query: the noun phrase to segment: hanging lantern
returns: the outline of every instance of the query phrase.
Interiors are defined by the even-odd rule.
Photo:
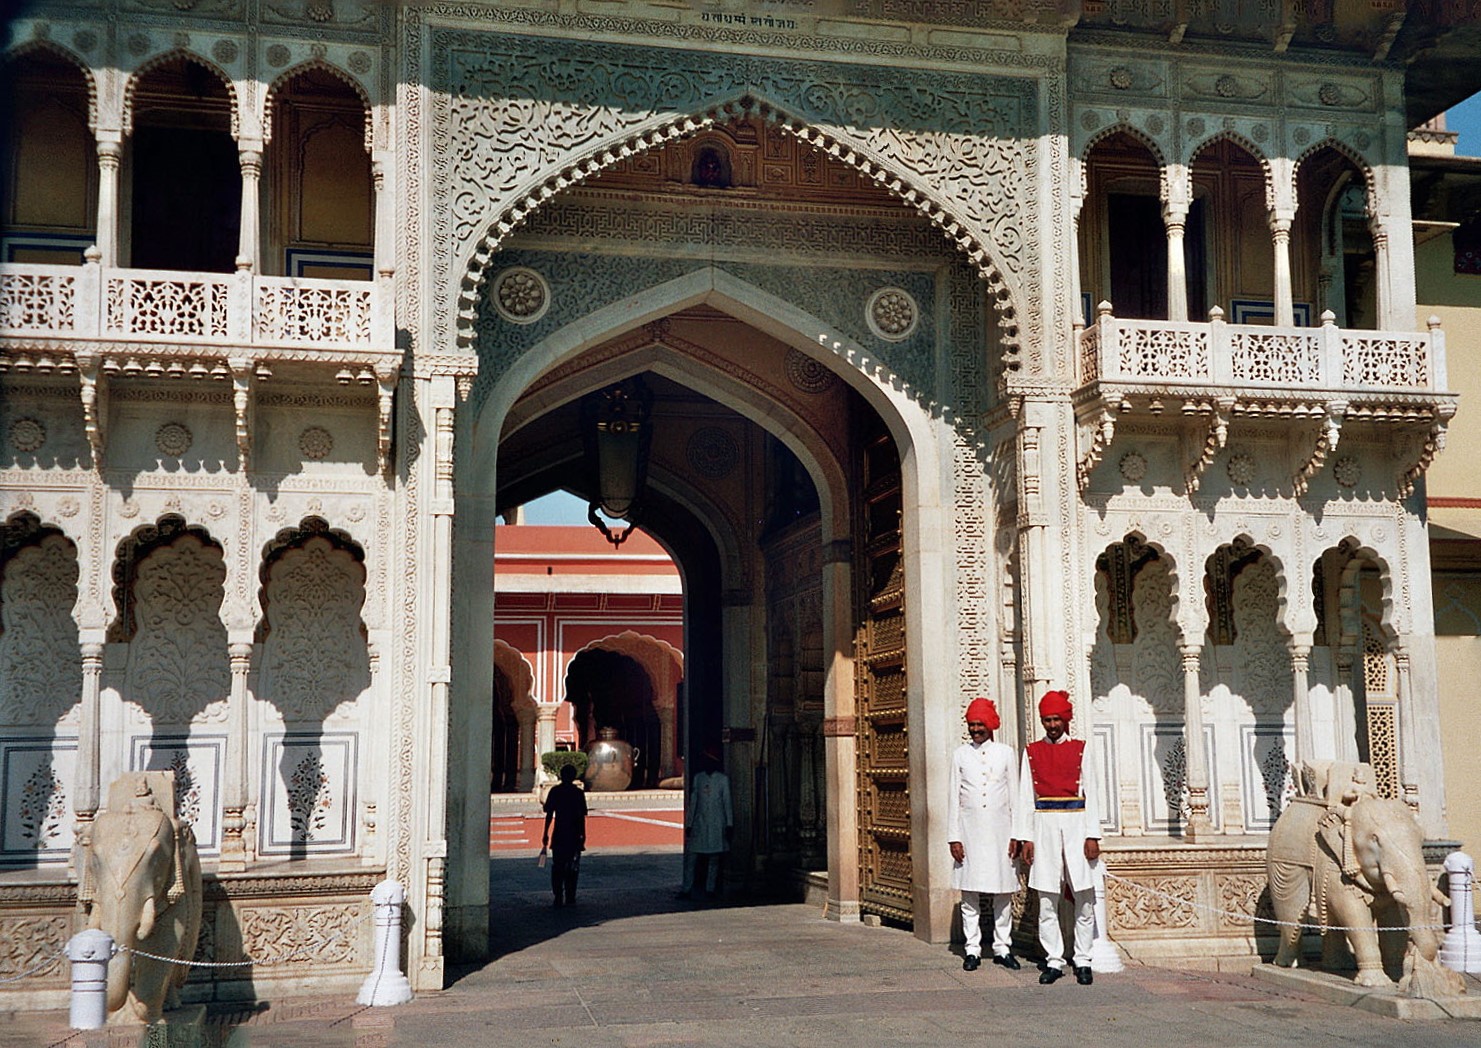
[[[588,396],[583,405],[583,429],[589,466],[593,472],[592,490],[597,493],[588,505],[588,519],[614,545],[619,545],[631,534],[644,483],[651,438],[652,394],[640,378],[635,376]],[[614,534],[598,514],[599,510],[607,516],[629,522],[624,530]]]

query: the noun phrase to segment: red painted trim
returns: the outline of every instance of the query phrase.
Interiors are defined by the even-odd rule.
[[[1458,508],[1481,509],[1481,497],[1454,497],[1434,496],[1427,498],[1427,505],[1432,508]]]

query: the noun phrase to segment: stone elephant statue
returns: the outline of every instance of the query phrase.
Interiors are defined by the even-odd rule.
[[[1464,980],[1436,963],[1442,920],[1435,904],[1449,905],[1429,877],[1423,857],[1423,834],[1416,817],[1402,801],[1377,797],[1371,767],[1362,763],[1308,766],[1302,777],[1308,793],[1294,797],[1271,830],[1266,864],[1275,919],[1294,924],[1307,919],[1324,928],[1342,928],[1358,965],[1356,984],[1366,987],[1389,986],[1378,927],[1408,927],[1406,948],[1403,933],[1391,933],[1390,948],[1404,950],[1404,974],[1399,991],[1424,998],[1464,992]],[[1293,968],[1299,959],[1301,928],[1281,926],[1276,964]]]
[[[79,899],[90,927],[109,932],[119,949],[135,949],[175,960],[158,961],[129,952],[119,952],[109,964],[106,1004],[112,1021],[158,1022],[165,1006],[188,976],[189,967],[174,962],[193,958],[202,918],[202,877],[192,827],[175,815],[173,771],[128,773],[111,783],[107,807],[97,815],[84,849]]]

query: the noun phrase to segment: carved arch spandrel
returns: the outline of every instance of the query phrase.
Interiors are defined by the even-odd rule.
[[[1364,570],[1376,570],[1380,587],[1380,614],[1375,628],[1384,644],[1391,650],[1397,645],[1402,629],[1398,622],[1394,597],[1394,574],[1389,560],[1354,536],[1346,536],[1337,543],[1334,548],[1347,558],[1342,565],[1337,588],[1340,623],[1340,647],[1350,651],[1359,650],[1363,633],[1362,612],[1361,576]]]
[[[660,69],[651,56],[622,46],[548,44],[548,53],[532,53],[528,42],[499,51],[500,36],[446,32],[436,40],[434,85],[454,99],[439,112],[433,142],[442,159],[438,225],[457,242],[457,278],[441,263],[437,283],[444,288],[461,279],[454,335],[462,346],[471,343],[484,280],[494,252],[533,212],[566,189],[599,174],[616,162],[735,117],[755,114],[858,170],[931,219],[971,259],[987,282],[1009,353],[1019,350],[1018,282],[1033,279],[1038,261],[1035,190],[1039,157],[1020,144],[1041,85],[1026,79],[895,71],[893,82],[876,71],[838,65],[812,70],[810,64],[748,59],[742,69],[682,64],[688,56],[672,55]],[[616,98],[620,80],[633,96],[673,99],[666,108],[631,111],[588,103],[571,91],[578,84],[591,96],[595,69]],[[1037,331],[1039,306],[1029,298],[1023,326]],[[461,47],[477,48],[473,63],[452,68]],[[905,134],[890,129],[901,124],[932,125],[925,133]]]

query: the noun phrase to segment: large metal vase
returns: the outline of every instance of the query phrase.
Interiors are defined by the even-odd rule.
[[[588,747],[588,763],[584,781],[587,789],[593,791],[619,791],[627,789],[632,780],[638,749],[628,743],[617,738],[617,730],[611,727],[599,729],[598,740]]]

